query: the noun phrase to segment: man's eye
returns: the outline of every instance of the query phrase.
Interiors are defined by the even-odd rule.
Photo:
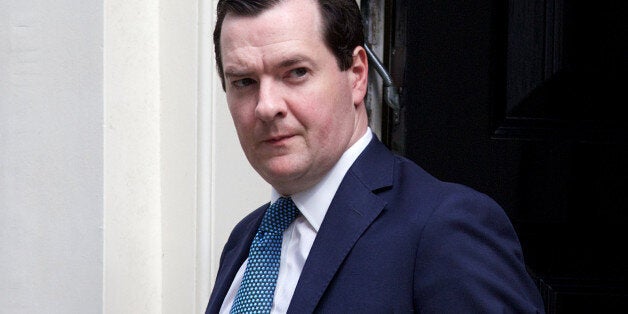
[[[290,69],[289,75],[290,73],[290,77],[297,78],[299,78],[305,76],[308,72],[306,68],[300,67],[302,68],[298,68],[291,70]]]
[[[243,78],[245,79],[241,79],[233,81],[232,84],[237,88],[242,88],[246,87],[255,83],[256,82],[252,79],[248,78]]]

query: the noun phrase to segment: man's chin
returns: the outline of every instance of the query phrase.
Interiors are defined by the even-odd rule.
[[[265,180],[281,193],[285,195],[293,194],[300,191],[304,178],[304,171],[297,167],[290,167],[283,165],[281,166],[271,166],[265,167],[258,172]]]
[[[287,183],[296,181],[300,176],[300,172],[295,169],[291,168],[274,168],[266,168],[261,175],[270,182],[276,182]]]

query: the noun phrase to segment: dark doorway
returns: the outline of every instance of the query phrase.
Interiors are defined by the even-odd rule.
[[[384,60],[399,90],[401,107],[397,122],[390,111],[384,113],[383,137],[388,146],[415,161],[440,179],[463,183],[491,196],[504,207],[515,226],[523,246],[526,262],[542,293],[548,313],[571,313],[582,312],[611,313],[628,311],[628,260],[625,256],[628,234],[628,122],[621,108],[627,105],[626,60],[626,14],[622,1],[589,2],[560,0],[504,1],[440,1],[386,0],[384,8],[386,20]],[[362,0],[362,10],[369,9],[368,1]]]

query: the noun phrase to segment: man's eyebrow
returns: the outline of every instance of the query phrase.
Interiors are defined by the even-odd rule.
[[[297,56],[295,57],[294,57],[284,60],[278,64],[278,67],[281,68],[290,67],[296,64],[298,64],[307,61],[307,58],[301,57],[302,56]]]
[[[234,68],[229,67],[224,70],[224,76],[227,77],[244,77],[252,75],[252,72],[247,70],[242,70]]]
[[[254,72],[250,70],[236,67],[232,66],[229,66],[224,69],[224,77],[245,77],[250,76],[254,74]],[[284,68],[290,67],[301,63],[308,62],[310,59],[306,57],[298,55],[298,56],[291,57],[281,61],[274,67],[279,69]]]

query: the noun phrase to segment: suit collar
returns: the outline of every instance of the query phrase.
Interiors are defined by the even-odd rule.
[[[350,170],[365,187],[371,191],[375,192],[381,189],[391,187],[393,184],[393,179],[395,160],[394,156],[388,148],[374,135],[371,141],[365,150],[358,158],[350,169]]]

